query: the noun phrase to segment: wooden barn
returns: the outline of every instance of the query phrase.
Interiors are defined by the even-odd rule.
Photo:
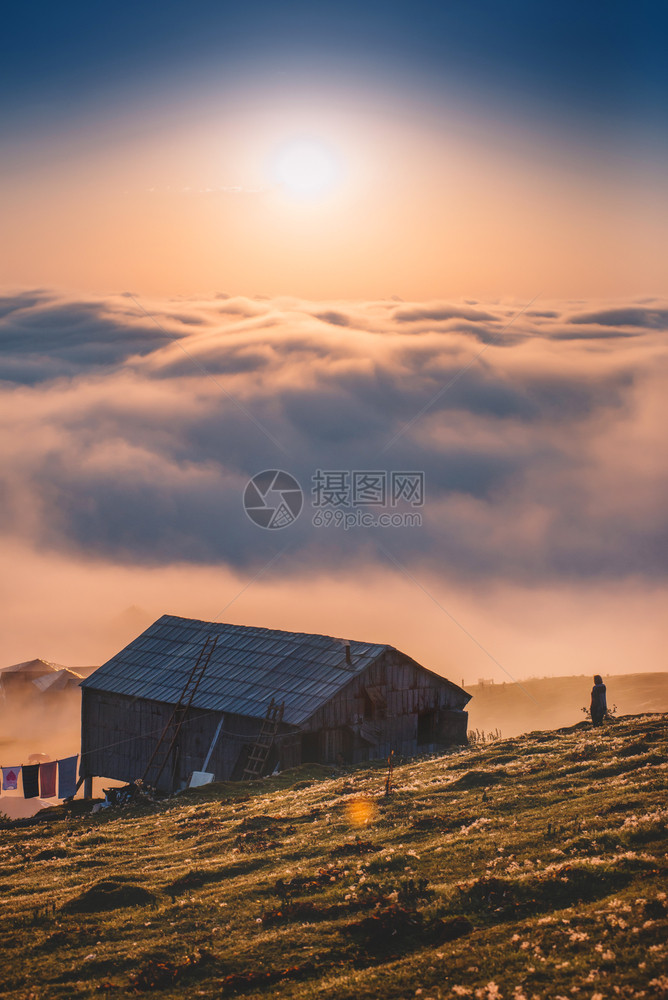
[[[209,772],[219,780],[237,780],[308,762],[351,763],[396,754],[409,755],[467,742],[467,704],[471,697],[460,687],[425,668],[394,647],[316,635],[200,621],[165,615],[82,682],[82,717],[81,778],[96,776],[128,781],[141,778],[165,791],[185,786],[194,772]]]

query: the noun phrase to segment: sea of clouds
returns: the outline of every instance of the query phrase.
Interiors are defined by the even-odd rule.
[[[290,298],[250,299],[219,294],[206,299],[149,300],[128,293],[96,299],[40,290],[8,294],[0,300],[0,365],[2,532],[44,551],[67,552],[138,565],[199,564],[257,568],[271,556],[267,534],[249,521],[241,505],[245,483],[258,471],[277,468],[291,472],[306,490],[305,510],[283,534],[297,554],[292,572],[374,563],[384,548],[402,563],[469,578],[481,576],[525,583],[588,578],[662,577],[666,569],[666,476],[662,438],[666,403],[668,306],[657,301],[625,303],[535,303],[518,314],[522,304],[479,302],[313,302]],[[422,528],[316,529],[311,524],[310,490],[315,470],[420,470],[426,475]]]

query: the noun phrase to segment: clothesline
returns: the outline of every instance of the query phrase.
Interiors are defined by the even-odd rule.
[[[25,799],[39,797],[46,799],[55,798],[64,799],[72,797],[76,792],[76,783],[78,754],[60,760],[31,764],[2,767],[2,791],[18,791],[18,779],[22,777],[23,794]],[[58,778],[58,793],[56,796],[56,778]]]

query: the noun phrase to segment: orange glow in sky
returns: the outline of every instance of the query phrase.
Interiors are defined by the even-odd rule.
[[[331,297],[526,295],[582,296],[657,292],[665,279],[663,256],[668,180],[654,169],[560,143],[558,136],[487,120],[477,111],[438,111],[341,100],[309,106],[277,101],[249,97],[239,111],[222,113],[201,108],[195,124],[185,115],[146,131],[131,119],[99,136],[94,127],[58,137],[46,159],[40,139],[32,139],[10,168],[0,198],[5,227],[3,273],[7,284],[58,285],[84,289],[131,288],[149,294],[195,294],[207,290]]]

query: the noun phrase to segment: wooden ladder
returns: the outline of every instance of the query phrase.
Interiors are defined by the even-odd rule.
[[[261,777],[284,713],[284,703],[279,704],[272,698],[255,743],[252,748],[245,767],[242,780],[253,780]]]
[[[157,756],[160,749],[168,740],[168,734],[172,728],[173,732],[154,782],[156,789],[160,778],[176,745],[183,723],[217,644],[218,636],[209,635],[206,640],[187,678],[181,695],[160,737],[143,774],[142,781],[146,781],[147,775]],[[175,752],[172,767],[171,788],[173,792],[177,766],[177,755]]]

